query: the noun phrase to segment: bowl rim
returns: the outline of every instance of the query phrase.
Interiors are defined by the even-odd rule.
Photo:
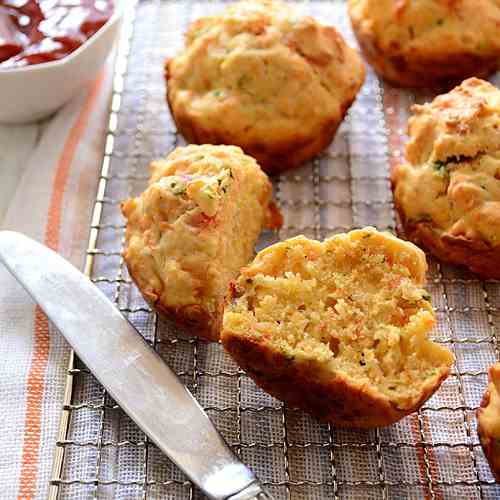
[[[123,16],[126,0],[114,0],[114,9],[111,16],[101,28],[74,51],[60,59],[31,65],[9,68],[0,68],[0,76],[3,74],[8,74],[32,72],[50,68],[59,67],[69,63],[72,60],[76,58],[90,46],[94,44],[96,40],[102,36],[115,24],[120,21]]]

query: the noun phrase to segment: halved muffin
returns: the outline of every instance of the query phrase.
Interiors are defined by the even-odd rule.
[[[413,114],[408,123],[409,141],[406,147],[406,162],[397,166],[392,173],[392,183],[395,205],[401,218],[406,236],[413,241],[426,247],[441,260],[462,265],[486,278],[500,278],[500,90],[488,82],[472,77],[447,93],[436,97],[432,102],[412,107]]]
[[[450,87],[468,77],[486,77],[500,67],[500,38],[498,34],[500,23],[500,3],[496,0],[349,0],[349,12],[354,30],[365,57],[378,73],[390,82],[403,87]]]
[[[478,432],[485,455],[489,462],[491,470],[497,481],[500,481],[500,363],[497,363],[490,367],[489,374],[489,384],[485,393],[480,407],[477,414],[478,424]]]
[[[271,200],[272,185],[255,160],[244,154],[239,147],[202,145],[178,148],[165,159],[151,163],[152,175],[147,189],[138,197],[129,199],[122,204],[122,210],[127,222],[124,258],[131,276],[148,302],[160,312],[166,314],[178,324],[188,326],[190,333],[211,340],[219,339],[224,304],[229,293],[229,283],[253,256],[255,243],[263,227],[279,227],[282,218]]]
[[[252,263],[243,269],[234,286],[232,304],[226,308],[221,339],[225,348],[256,383],[272,395],[319,418],[339,425],[357,427],[372,427],[389,425],[419,408],[433,393],[448,375],[454,357],[448,350],[428,339],[428,334],[435,322],[429,296],[423,288],[426,269],[425,256],[420,249],[387,233],[380,233],[371,227],[332,237],[321,242],[300,236],[271,246],[260,252]]]
[[[230,4],[220,14],[201,18],[192,23],[186,34],[184,50],[166,62],[167,101],[178,128],[191,143],[235,144],[254,157],[266,172],[274,173],[297,166],[311,158],[327,147],[364,81],[365,71],[361,58],[356,51],[349,47],[334,27],[323,25],[311,17],[301,15],[287,3],[273,0],[251,0]]]

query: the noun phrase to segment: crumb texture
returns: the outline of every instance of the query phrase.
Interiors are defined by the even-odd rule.
[[[147,300],[164,313],[171,314],[174,319],[197,327],[203,336],[218,338],[223,305],[229,290],[229,282],[252,257],[255,243],[263,226],[279,225],[281,219],[271,204],[272,186],[253,158],[246,156],[237,146],[204,146],[179,147],[166,158],[152,163],[150,184],[140,196],[127,200],[122,207],[127,223],[124,257],[131,275]]]
[[[467,265],[472,269],[487,276],[498,271],[487,262],[500,259],[500,90],[484,80],[473,78],[466,81],[448,93],[437,97],[430,103],[412,107],[413,115],[409,121],[409,140],[406,150],[406,163],[398,166],[392,174],[395,202],[410,236],[430,247],[440,258]]]
[[[429,396],[448,372],[453,357],[448,351],[427,339],[434,320],[429,294],[421,287],[425,278],[426,264],[424,254],[417,248],[390,235],[367,228],[327,239],[323,243],[299,237],[274,245],[259,253],[253,263],[242,271],[235,288],[235,300],[225,313],[222,341],[230,349],[235,338],[279,355],[284,366],[280,373],[273,373],[274,367],[249,366],[250,374],[255,370],[258,378],[264,379],[264,385],[272,387],[274,379],[290,377],[289,384],[293,387],[295,376],[299,385],[311,380],[325,386],[325,402],[331,397],[339,406],[358,393],[366,400],[365,414],[353,415],[343,421],[334,415],[321,415],[345,425],[387,424],[413,410]],[[293,398],[294,403],[318,413],[301,402],[300,394]],[[339,386],[346,395],[339,401]],[[237,351],[237,356],[245,356],[244,352]],[[377,404],[382,408],[377,416]]]
[[[236,144],[257,159],[263,168],[274,171],[293,166],[311,157],[330,142],[337,127],[364,80],[364,67],[358,54],[348,46],[334,27],[322,25],[312,18],[302,16],[285,3],[268,0],[254,0],[234,3],[217,15],[200,18],[191,25],[186,34],[184,50],[166,64],[166,72],[168,101],[179,129],[191,142],[202,142]]]
[[[491,469],[497,481],[500,481],[500,363],[497,363],[489,369],[489,383],[480,408],[478,411],[478,431],[481,443],[486,456],[490,464]]]

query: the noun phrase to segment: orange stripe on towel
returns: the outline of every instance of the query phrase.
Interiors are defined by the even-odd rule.
[[[403,143],[401,133],[406,126],[406,124],[401,123],[400,115],[401,111],[401,103],[399,95],[401,91],[384,84],[384,96],[383,105],[385,118],[388,131],[389,159],[389,166],[391,173],[398,163],[402,162],[403,156],[398,156],[396,152],[403,154]],[[411,419],[410,426],[414,441],[417,445],[415,452],[417,456],[420,478],[424,484],[423,488],[426,500],[430,499],[433,497],[437,500],[442,500],[443,496],[442,492],[436,484],[429,486],[429,476],[434,484],[438,479],[436,458],[432,447],[427,448],[427,456],[426,458],[424,446],[419,446],[422,442],[422,438],[420,429],[420,425],[417,413],[409,417]],[[422,413],[422,432],[428,435],[429,429],[428,417]]]
[[[20,476],[18,498],[23,500],[34,498],[36,491],[40,449],[42,409],[44,390],[45,374],[48,360],[50,343],[48,319],[41,309],[37,306],[35,310],[35,320],[33,352],[27,382],[26,417],[25,415],[22,461]],[[96,81],[81,110],[79,115],[68,136],[61,155],[58,161],[52,187],[52,195],[50,201],[44,240],[45,245],[58,251],[61,225],[62,206],[72,162],[78,145],[85,131],[92,110],[100,91],[104,77],[103,71]]]

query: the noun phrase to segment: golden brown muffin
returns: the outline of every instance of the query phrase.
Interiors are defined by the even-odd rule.
[[[253,158],[245,155],[239,147],[202,145],[178,148],[165,159],[151,163],[152,175],[147,189],[139,196],[123,202],[122,211],[127,220],[124,258],[130,274],[147,302],[179,324],[190,327],[190,333],[211,340],[217,340],[219,336],[223,309],[229,290],[229,282],[236,277],[241,267],[249,262],[254,252],[254,246],[263,226],[276,227],[281,224],[281,216],[271,201],[272,185]]]
[[[365,57],[378,73],[390,82],[403,87],[450,87],[468,77],[485,77],[498,69],[500,61],[500,0],[349,0],[349,12],[354,30]]]
[[[412,244],[370,227],[331,237],[321,242],[300,236],[274,245],[260,252],[252,263],[243,269],[234,287],[232,304],[225,309],[221,339],[225,348],[256,383],[272,395],[321,419],[343,426],[372,427],[389,425],[416,410],[430,397],[448,375],[454,357],[449,351],[428,339],[428,334],[435,322],[429,295],[421,287],[425,280],[426,264],[424,253]]]
[[[483,277],[500,279],[500,90],[487,82],[474,78],[467,80],[447,94],[439,96],[429,104],[413,106],[414,115],[409,121],[409,132],[410,140],[406,147],[406,163],[397,166],[391,174],[396,207],[401,217],[406,234],[412,241],[425,246],[438,257],[445,261],[466,266]]]
[[[241,1],[226,8],[220,15],[201,18],[191,25],[186,35],[184,51],[166,63],[167,99],[178,129],[192,143],[236,144],[255,157],[266,172],[274,173],[299,165],[324,149],[331,141],[338,126],[355,97],[364,80],[365,72],[360,56],[346,44],[340,34],[332,26],[323,26],[310,17],[301,17],[284,3],[268,0]]]
[[[497,481],[500,481],[500,363],[497,363],[490,367],[489,374],[489,384],[485,393],[480,407],[477,413],[478,425],[478,433],[486,457],[490,463],[490,467]]]

